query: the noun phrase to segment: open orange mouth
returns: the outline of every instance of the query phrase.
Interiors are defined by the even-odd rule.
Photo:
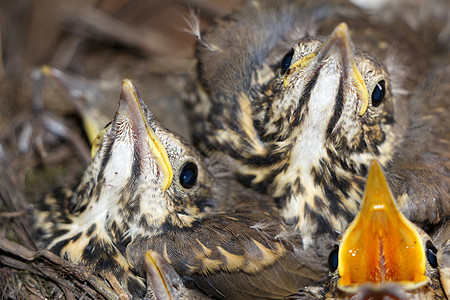
[[[426,263],[425,248],[416,227],[400,212],[393,198],[382,171],[378,163],[373,160],[369,173],[362,204],[360,211],[343,236],[339,251],[339,264],[338,269],[340,277],[337,287],[344,292],[355,293],[360,284],[369,282],[373,283],[396,282],[407,290],[415,289],[426,284],[428,280],[425,274]]]

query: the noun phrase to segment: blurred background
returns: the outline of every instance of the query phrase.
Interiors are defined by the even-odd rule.
[[[81,125],[82,121],[73,99],[75,93],[89,90],[83,83],[96,90],[93,94],[83,95],[81,101],[99,102],[88,104],[100,106],[102,113],[112,119],[117,104],[122,78],[130,78],[136,82],[147,104],[163,124],[188,138],[189,130],[177,99],[177,90],[181,88],[186,76],[191,76],[195,69],[194,55],[196,38],[191,27],[199,26],[201,31],[215,18],[228,14],[239,1],[219,0],[213,1],[197,0],[193,1],[157,0],[115,0],[101,1],[19,0],[15,1],[0,1],[1,56],[0,69],[0,158],[10,163],[20,157],[13,171],[25,181],[25,191],[28,198],[37,199],[48,190],[48,185],[60,184],[73,181],[84,168],[89,157],[89,143]],[[69,77],[62,83],[49,74],[41,74],[39,67],[46,65],[61,71]],[[96,92],[103,94],[95,99]],[[194,15],[200,17],[197,23]]]
[[[197,35],[217,18],[228,15],[240,0],[0,0],[0,298],[25,299],[61,299],[94,298],[117,299],[117,297],[103,281],[93,276],[86,270],[36,248],[30,235],[30,215],[35,203],[57,187],[74,186],[90,159],[89,134],[84,129],[86,115],[104,125],[113,117],[117,104],[122,78],[129,78],[136,82],[146,103],[159,120],[167,127],[189,139],[189,126],[178,98],[186,83],[193,80],[196,68],[194,57]],[[419,28],[421,16],[426,21],[430,15],[450,14],[436,6],[430,6],[426,0],[413,1],[432,8],[426,16],[413,10],[404,17],[414,16],[408,23]],[[355,0],[362,8],[377,9],[387,1]],[[404,11],[408,0],[390,2],[392,11]],[[399,16],[386,10],[380,15],[387,20]],[[449,46],[450,23],[442,32]],[[429,0],[438,3],[448,0]]]

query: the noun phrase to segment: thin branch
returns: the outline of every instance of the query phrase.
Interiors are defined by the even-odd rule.
[[[144,30],[130,26],[123,22],[97,9],[91,7],[71,4],[72,5],[66,4],[63,9],[69,19],[70,20],[78,24],[82,24],[92,30],[92,32],[119,42],[132,47],[143,50],[145,52],[163,56],[167,56],[168,50],[171,50],[170,53],[179,48],[171,39],[159,31],[148,28]],[[85,34],[88,32],[84,31],[82,32]]]
[[[72,263],[62,258],[47,250],[41,249],[34,251],[27,248],[21,245],[4,238],[0,238],[0,249],[10,254],[11,256],[0,255],[1,262],[11,267],[28,271],[34,274],[48,278],[57,283],[71,289],[70,281],[68,281],[56,273],[55,269],[59,269],[68,275],[76,279],[74,283],[85,290],[90,294],[95,294],[92,290],[89,292],[90,288],[82,284],[85,280],[98,293],[105,297],[106,299],[115,300],[119,299],[118,295],[101,279],[95,276],[87,269],[83,267]],[[37,260],[41,260],[46,263],[43,265]],[[26,263],[20,260],[24,260],[30,263]]]

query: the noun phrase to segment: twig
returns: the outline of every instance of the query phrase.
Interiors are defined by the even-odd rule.
[[[135,48],[143,50],[145,52],[163,56],[167,56],[167,53],[171,53],[178,48],[175,43],[161,32],[147,28],[143,30],[130,26],[119,20],[97,9],[87,6],[73,5],[65,4],[63,9],[69,19],[74,22],[85,25],[95,33],[96,33]],[[82,34],[86,34],[85,30]]]
[[[0,257],[2,263],[11,267],[26,270],[40,276],[45,275],[45,277],[52,279],[53,281],[70,288],[70,283],[65,282],[55,271],[54,265],[63,270],[66,275],[72,275],[76,280],[76,284],[79,285],[86,280],[93,289],[107,299],[115,300],[119,299],[118,295],[101,279],[93,275],[90,271],[83,267],[72,263],[58,256],[47,250],[40,249],[36,251],[31,250],[21,245],[4,238],[0,238],[0,249],[14,256],[31,263],[26,263],[8,256],[2,255]],[[39,265],[38,258],[49,264],[48,266]],[[86,286],[82,287],[87,291],[90,289]],[[93,294],[92,290],[89,294]]]
[[[129,300],[129,298],[127,294],[124,290],[115,276],[110,272],[106,272],[105,275],[106,278],[110,284],[119,296],[119,299],[122,300]]]
[[[2,34],[1,36],[2,28],[0,25],[0,80],[2,80],[4,75],[4,71],[3,58],[2,39]]]
[[[26,211],[28,206],[19,190],[19,184],[17,181],[16,175],[14,173],[9,167],[5,165],[0,165],[4,169],[0,173],[0,204],[4,205],[8,210],[13,211]],[[18,225],[15,226],[15,230],[20,237],[22,242],[25,245],[30,248],[33,248],[34,244],[33,240],[32,240],[27,222],[26,214],[21,218],[16,218],[12,221]]]
[[[0,213],[0,218],[13,218],[22,216],[27,212],[25,211],[18,211],[14,212],[4,212]]]

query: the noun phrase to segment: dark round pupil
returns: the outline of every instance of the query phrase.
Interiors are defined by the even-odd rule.
[[[437,258],[436,253],[437,255],[437,250],[431,241],[427,241],[426,246],[426,256],[429,263],[433,268],[437,268],[438,266]]]
[[[283,58],[281,62],[281,74],[284,75],[288,70],[291,64],[294,53],[294,49],[291,49]]]
[[[333,272],[337,269],[338,265],[338,255],[339,247],[337,246],[336,245],[330,253],[328,259],[328,263],[329,269],[332,273]]]
[[[385,96],[385,82],[384,80],[380,80],[376,85],[372,93],[372,105],[376,107],[378,107],[382,102]]]
[[[192,162],[188,162],[182,166],[179,176],[180,184],[185,188],[190,188],[194,186],[196,182],[197,178],[198,172],[197,166],[193,163]]]

